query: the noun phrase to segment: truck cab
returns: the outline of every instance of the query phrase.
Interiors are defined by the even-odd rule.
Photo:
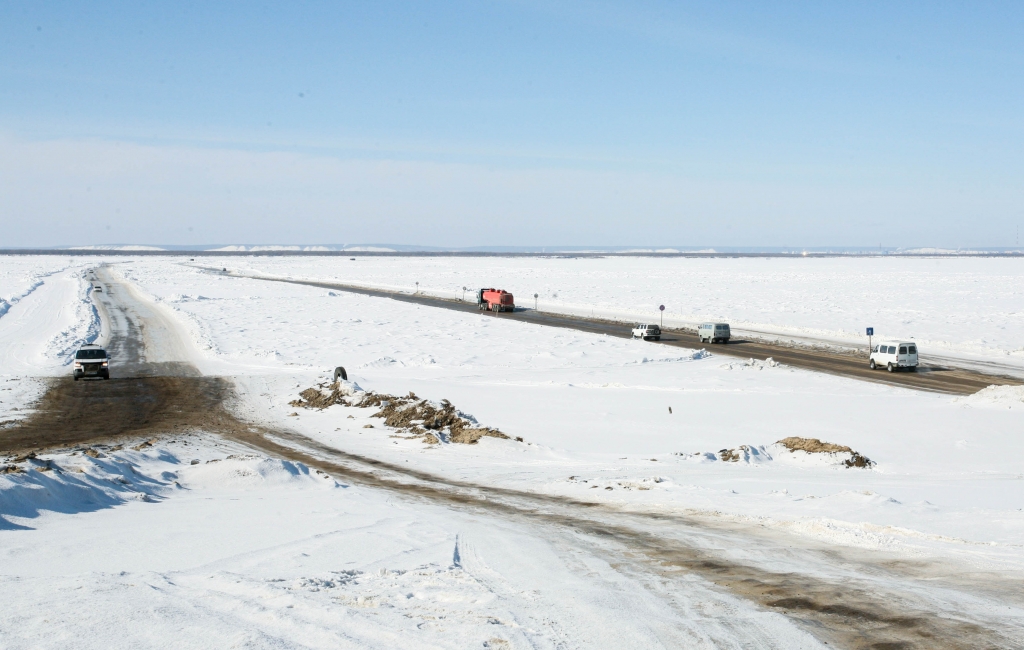
[[[880,366],[885,367],[890,373],[900,369],[906,369],[910,371],[916,371],[918,364],[918,350],[915,342],[884,341],[872,347],[869,359],[869,368],[874,369]]]

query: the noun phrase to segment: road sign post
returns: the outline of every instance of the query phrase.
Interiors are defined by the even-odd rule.
[[[659,308],[660,312],[660,327],[663,327],[663,313],[664,315],[665,306],[660,304]]]
[[[873,327],[867,327],[866,329],[866,333],[869,339],[869,357],[871,353],[872,345]]]
[[[538,309],[538,300],[539,294],[537,293],[535,293],[533,297],[535,298],[535,311],[539,310]]]

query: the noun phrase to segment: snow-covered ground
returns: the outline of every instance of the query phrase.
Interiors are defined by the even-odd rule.
[[[89,297],[90,285],[84,274],[87,261],[59,256],[17,256],[4,258],[0,266],[0,428],[24,417],[27,407],[45,390],[41,378],[60,374],[66,370],[77,347],[100,337],[100,319]]]
[[[4,263],[0,265],[0,317],[6,314],[10,307],[24,299],[42,284],[46,278],[69,268],[73,266],[73,261],[63,257],[51,257],[20,256],[4,258]]]
[[[1024,477],[1019,460],[1024,451],[1019,432],[1024,409],[1018,390],[958,399],[763,364],[623,340],[301,286],[214,275],[181,265],[147,261],[117,266],[118,272],[175,313],[196,345],[195,362],[205,373],[231,375],[248,396],[249,417],[284,424],[342,448],[483,482],[625,503],[720,512],[793,524],[805,534],[876,546],[914,545],[945,537],[962,544],[1024,545]],[[327,377],[340,364],[363,389],[448,401],[529,445],[486,440],[476,447],[436,447],[388,438],[384,431],[363,429],[371,412],[336,407],[320,412],[299,412],[288,404],[303,389]],[[849,446],[877,463],[873,470],[845,469],[830,458],[773,452],[733,463],[714,459],[719,450],[767,446],[792,435]],[[633,484],[651,486],[651,490],[625,489]]]
[[[1001,386],[959,399],[690,351],[308,287],[207,273],[177,258],[116,261],[112,269],[181,332],[181,352],[204,373],[230,377],[238,388],[240,416],[278,428],[286,427],[345,451],[464,481],[606,503],[629,510],[686,514],[725,522],[752,523],[798,539],[915,560],[931,558],[976,570],[1024,570],[1023,391]],[[181,438],[141,449],[104,450],[103,457],[63,454],[19,463],[28,472],[0,475],[0,588],[17,604],[0,614],[0,635],[14,647],[58,646],[77,632],[106,647],[133,644],[109,631],[129,625],[149,630],[148,646],[173,636],[184,648],[208,645],[343,647],[583,647],[720,646],[739,639],[743,620],[777,648],[815,645],[782,618],[734,601],[681,615],[595,557],[572,557],[571,544],[503,522],[435,506],[406,502],[369,488],[345,486],[295,463],[257,457],[212,438]],[[553,278],[550,293],[587,286],[613,305],[637,305],[687,263],[700,262],[710,283],[716,269],[771,277],[738,308],[756,322],[842,333],[842,315],[823,308],[822,294],[839,303],[911,273],[895,260],[836,260],[833,266],[807,266],[787,284],[771,265],[800,264],[805,260],[616,260],[231,258],[213,264],[292,277],[314,277],[369,285],[444,288],[417,274],[428,270],[461,284],[498,284],[531,276]],[[477,420],[524,442],[486,438],[476,445],[435,444],[393,435],[370,410],[336,405],[319,412],[289,405],[300,391],[326,379],[338,364],[364,390],[450,401]],[[956,268],[927,270],[935,260],[910,260],[944,290],[915,296],[920,340],[941,341],[940,325],[975,316],[981,332],[1009,354],[1020,277],[1000,260],[937,260]],[[51,331],[84,341],[97,328],[92,311],[82,309],[81,270],[67,269],[43,284],[0,320],[0,361],[28,359],[18,344],[38,355],[39,374],[64,372],[65,343]],[[847,468],[843,456],[789,451],[776,442],[793,435],[848,446],[875,462],[871,468]],[[696,580],[671,597],[690,604],[721,599]],[[734,283],[711,295],[702,315],[740,293]],[[46,320],[57,305],[66,305],[76,324]],[[990,279],[955,300],[971,272]],[[898,306],[872,312],[902,322]],[[480,278],[487,269],[505,274],[493,282]],[[87,604],[98,597],[110,605],[101,611]]]
[[[202,436],[188,436],[138,450],[92,448],[85,452],[46,455],[21,463],[27,473],[0,475],[0,533],[0,589],[4,594],[0,631],[4,648],[222,648],[398,648],[721,647],[745,636],[778,648],[825,648],[778,614],[768,613],[712,591],[695,580],[680,580],[678,598],[700,602],[704,609],[683,616],[602,559],[586,555],[569,540],[544,538],[525,528],[431,505],[412,504],[369,490],[350,486],[297,463],[265,458]]]
[[[255,257],[247,258],[201,259],[198,263],[282,277],[310,278],[410,291],[418,290],[449,298],[462,298],[462,288],[493,286],[510,290],[520,305],[558,312],[631,320],[658,321],[658,305],[665,305],[665,326],[692,326],[706,320],[725,320],[745,334],[852,345],[866,345],[865,327],[873,327],[879,337],[914,338],[926,354],[999,361],[1024,368],[1024,289],[1021,260],[1006,258],[677,258],[629,257],[591,258],[432,257],[414,258],[360,257],[356,259]]]

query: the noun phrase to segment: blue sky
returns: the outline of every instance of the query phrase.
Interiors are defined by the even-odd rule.
[[[389,243],[452,246],[495,245],[816,246],[1011,246],[1024,213],[1024,5],[1017,3],[691,3],[631,2],[117,3],[3,2],[0,6],[0,208],[7,244]]]

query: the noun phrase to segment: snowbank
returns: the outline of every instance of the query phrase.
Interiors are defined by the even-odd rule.
[[[71,362],[73,354],[83,343],[96,341],[102,335],[99,315],[91,298],[91,284],[87,281],[81,265],[58,258],[49,265],[13,265],[16,269],[20,266],[23,274],[0,273],[0,286],[21,285],[20,292],[0,301],[0,376],[16,377],[53,375],[62,373]]]
[[[953,398],[953,402],[972,407],[994,407],[1003,408],[1024,407],[1024,386],[1002,385],[992,385],[970,396],[958,397]]]
[[[304,487],[309,486],[324,487],[323,473],[312,471],[302,463],[267,458],[256,455],[233,455],[223,459],[213,459],[194,465],[185,465],[178,472],[178,482],[181,486],[192,489],[224,488],[224,487],[248,489],[260,488],[264,489],[284,487]]]
[[[823,442],[817,439],[790,437],[768,445],[741,445],[735,448],[722,449],[717,452],[677,453],[686,460],[704,463],[715,462],[735,463],[742,465],[761,465],[769,463],[780,463],[810,467],[863,468],[871,468],[875,463],[847,446]]]
[[[305,464],[249,454],[233,454],[222,458],[220,448],[200,441],[199,446],[170,448],[164,443],[149,442],[129,448],[98,445],[73,451],[24,456],[0,462],[0,527],[19,527],[46,512],[70,514],[108,508],[132,501],[154,502],[183,489],[235,489],[328,488],[339,486],[323,472],[311,471]]]

